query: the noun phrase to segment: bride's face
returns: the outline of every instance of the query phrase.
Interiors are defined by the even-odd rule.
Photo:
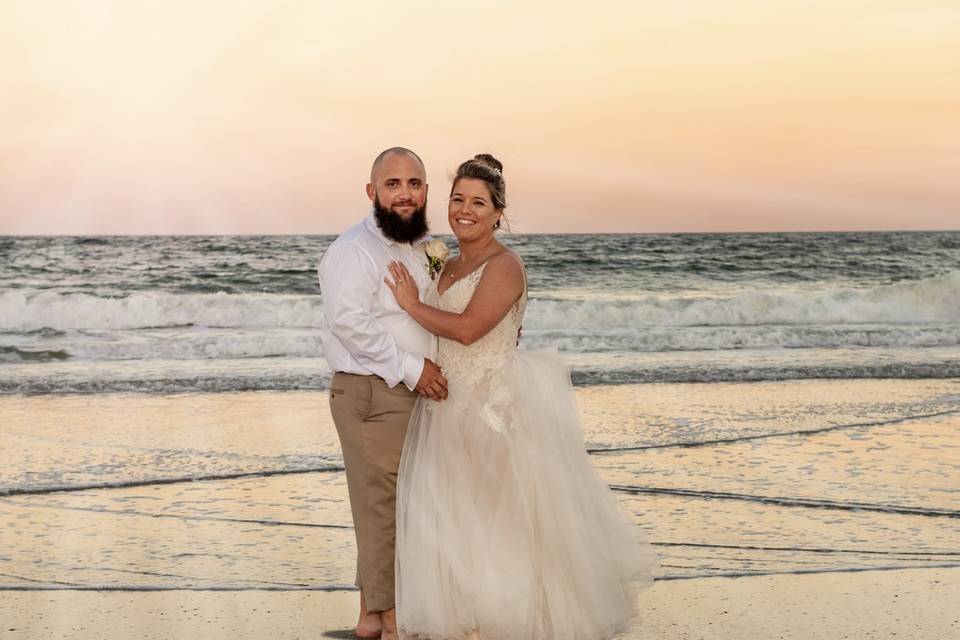
[[[487,185],[483,180],[468,178],[460,178],[453,187],[448,206],[448,221],[452,230],[459,240],[472,240],[479,239],[494,233],[494,226],[503,212],[493,207],[491,195]]]

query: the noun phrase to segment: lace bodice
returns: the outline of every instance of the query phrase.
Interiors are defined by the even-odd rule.
[[[526,306],[527,293],[525,285],[522,295],[496,326],[487,334],[472,344],[464,345],[454,340],[442,337],[438,338],[437,362],[449,381],[455,378],[480,376],[500,367],[508,356],[516,350],[517,336]],[[465,277],[455,282],[441,294],[436,289],[443,276],[444,272],[432,283],[425,296],[426,303],[449,312],[460,313],[466,308],[474,293],[487,263],[485,263]]]

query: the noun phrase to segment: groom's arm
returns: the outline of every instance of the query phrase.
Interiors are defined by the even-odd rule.
[[[392,335],[385,331],[371,311],[371,305],[379,283],[379,273],[376,267],[358,248],[347,245],[341,248],[331,246],[320,265],[320,274],[323,312],[330,331],[360,365],[384,379],[390,388],[402,381],[410,390],[415,390],[425,367],[425,358],[400,349]]]

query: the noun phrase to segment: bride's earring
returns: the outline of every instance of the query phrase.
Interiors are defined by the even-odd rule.
[[[501,224],[501,221],[498,217],[498,219],[493,227],[495,230],[500,228]]]

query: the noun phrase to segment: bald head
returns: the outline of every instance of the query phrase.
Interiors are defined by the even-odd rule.
[[[376,184],[378,176],[385,159],[391,156],[406,156],[414,160],[418,164],[423,175],[425,176],[425,168],[423,163],[419,156],[409,149],[402,147],[392,147],[381,152],[374,160],[371,167],[370,182]]]

